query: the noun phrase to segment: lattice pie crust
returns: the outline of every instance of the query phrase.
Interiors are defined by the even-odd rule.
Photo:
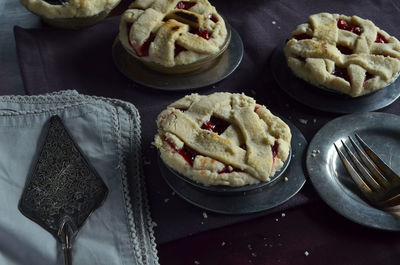
[[[284,48],[288,65],[297,76],[313,84],[336,90],[354,97],[361,96],[385,87],[396,79],[400,70],[400,44],[398,40],[376,26],[371,21],[355,16],[350,17],[337,14],[321,13],[310,16],[308,23],[299,25],[292,33]]]
[[[266,107],[256,104],[255,100],[242,94],[220,93],[215,93],[207,96],[203,96],[196,94],[189,95],[173,103],[160,113],[157,120],[158,130],[154,143],[159,150],[162,158],[167,164],[178,172],[195,181],[207,185],[216,185],[239,186],[267,181],[281,168],[288,157],[291,138],[290,128],[279,118],[273,115]]]
[[[227,32],[224,20],[217,12],[215,8],[206,0],[179,1],[177,0],[135,0],[122,16],[120,26],[119,38],[124,47],[142,60],[158,63],[164,66],[171,67],[175,65],[182,65],[192,63],[213,54],[217,53],[223,45],[227,36]]]

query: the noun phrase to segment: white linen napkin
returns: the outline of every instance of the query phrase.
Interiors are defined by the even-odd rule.
[[[37,224],[22,215],[18,209],[18,204],[27,178],[31,173],[45,136],[44,128],[51,116],[58,115],[86,157],[99,174],[109,189],[109,193],[104,204],[89,217],[75,238],[72,255],[73,264],[97,265],[130,265],[135,264],[157,265],[158,261],[153,232],[153,224],[149,212],[142,170],[140,117],[137,110],[132,104],[118,100],[80,95],[75,91],[65,91],[56,93],[36,96],[0,96],[0,265],[15,265],[37,264],[46,265],[65,264],[60,243],[49,233]]]

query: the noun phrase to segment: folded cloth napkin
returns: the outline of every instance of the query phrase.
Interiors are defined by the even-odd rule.
[[[99,174],[109,189],[109,193],[103,205],[93,212],[82,227],[73,243],[73,264],[119,265],[128,264],[158,264],[157,253],[153,233],[153,223],[150,217],[141,165],[141,138],[140,117],[134,105],[122,101],[97,97],[84,96],[74,91],[65,91],[56,93],[34,96],[0,96],[0,181],[0,264],[14,265],[33,264],[65,264],[60,245],[53,236],[37,224],[24,216],[17,208],[27,178],[30,174],[36,160],[45,136],[44,129],[51,116],[56,115],[60,116],[71,135],[89,161]]]

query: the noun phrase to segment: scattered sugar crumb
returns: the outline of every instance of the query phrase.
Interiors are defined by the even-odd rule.
[[[315,117],[313,120],[313,123],[316,123],[317,121],[317,119]]]
[[[282,235],[278,234],[276,235],[279,237]]]
[[[212,88],[215,89],[216,87],[216,85],[213,85]]]
[[[248,244],[248,249],[251,250],[252,250],[252,248],[251,244]]]
[[[282,213],[281,216],[284,217],[287,215],[284,213]]]
[[[250,90],[250,91],[252,95],[256,95],[256,91],[253,89]]]
[[[169,198],[165,198],[164,201],[164,203],[167,203],[170,199]]]
[[[153,220],[152,225],[153,227],[157,227],[159,225],[154,221]]]
[[[203,223],[205,222],[201,221],[201,225],[205,224]]]
[[[223,241],[221,244],[222,247],[226,245],[227,244]]]
[[[272,25],[273,23],[275,26],[276,22],[277,21],[272,21]]]
[[[298,119],[299,122],[305,125],[308,123],[308,120],[304,119]]]
[[[277,222],[280,220],[277,218],[274,220]]]
[[[200,263],[200,262],[196,260],[195,259],[194,264],[199,265]]]
[[[304,254],[305,256],[309,256],[307,255],[311,254],[307,251],[305,251]]]
[[[312,155],[311,153],[312,157],[314,157],[318,154],[320,154],[320,150],[314,150],[316,149],[312,150]]]
[[[206,218],[204,219],[208,218],[208,216],[206,212],[201,213],[203,214],[203,218]]]
[[[255,257],[257,256],[256,253],[251,253],[252,256]]]
[[[174,196],[175,196],[176,193],[175,192],[171,192],[171,195]]]
[[[289,179],[286,177],[284,179],[285,182],[288,182]]]

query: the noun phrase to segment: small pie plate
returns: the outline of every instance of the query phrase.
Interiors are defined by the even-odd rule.
[[[352,221],[366,226],[385,230],[400,231],[400,216],[396,216],[373,207],[365,199],[361,192],[353,181],[343,165],[333,145],[335,143],[341,148],[341,139],[349,146],[351,146],[348,136],[354,137],[354,133],[358,133],[384,161],[396,172],[400,172],[400,161],[398,155],[400,151],[400,143],[399,139],[400,131],[400,117],[392,114],[373,112],[369,113],[359,113],[342,116],[331,121],[319,130],[310,143],[307,152],[306,164],[309,177],[316,190],[324,201],[333,209],[340,214]]]
[[[289,162],[285,163],[285,168],[279,172],[268,182],[261,183],[238,188],[228,188],[217,186],[208,187],[197,183],[185,177],[180,175],[165,164],[159,156],[159,166],[163,177],[169,186],[182,198],[192,204],[206,210],[224,214],[245,214],[254,213],[273,208],[285,202],[291,198],[301,189],[305,182],[303,166],[303,159],[306,149],[307,143],[304,137],[298,129],[291,123],[286,120],[283,120],[289,125],[292,134],[291,153],[291,157]]]
[[[228,194],[238,192],[247,192],[255,190],[263,187],[272,185],[282,177],[290,162],[292,154],[292,150],[290,148],[288,158],[281,169],[275,173],[275,175],[271,177],[269,181],[260,182],[256,184],[251,185],[247,185],[239,187],[233,187],[220,185],[216,186],[206,186],[202,184],[192,180],[180,174],[176,171],[170,167],[160,158],[161,163],[164,163],[164,166],[168,168],[172,173],[182,180],[198,188],[207,192],[213,192],[222,194],[223,192]]]
[[[315,86],[295,76],[288,66],[283,50],[284,44],[282,44],[273,51],[270,62],[271,67],[274,77],[281,89],[285,91],[292,98],[310,107],[320,110],[333,113],[343,113],[341,114],[366,112],[381,109],[393,103],[400,95],[400,80],[399,78],[391,84],[384,88],[370,94],[354,98],[336,91],[334,92],[328,90],[328,89]]]
[[[225,51],[217,58],[213,61],[205,65],[200,69],[186,73],[174,74],[162,73],[155,70],[151,69],[126,51],[117,37],[112,47],[112,52],[113,60],[119,71],[126,76],[126,77],[139,84],[156,89],[172,91],[187,90],[196,89],[212,85],[226,78],[237,68],[241,61],[243,56],[243,44],[240,36],[234,28],[230,27],[231,33],[231,37],[230,42]]]

